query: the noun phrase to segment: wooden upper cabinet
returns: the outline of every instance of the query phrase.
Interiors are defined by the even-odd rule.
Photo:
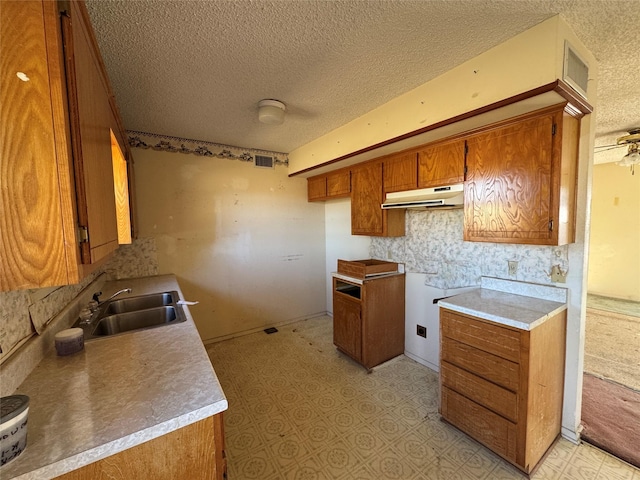
[[[405,213],[404,209],[394,210],[382,210],[381,206],[383,199],[383,164],[380,160],[359,165],[351,169],[351,226],[353,235],[386,236],[403,236],[405,228]]]
[[[415,151],[388,156],[383,159],[383,187],[385,193],[417,189],[418,187],[418,177],[417,154]]]
[[[77,283],[118,246],[111,143],[112,120],[110,87],[98,51],[84,3],[45,1],[2,1],[0,38],[2,55],[1,69],[0,150],[0,232],[0,290],[15,290]],[[79,226],[87,227],[89,244],[79,244]],[[61,19],[60,4],[68,9]],[[125,158],[130,156],[128,146],[124,144]]]
[[[418,188],[427,188],[451,185],[463,182],[465,178],[465,143],[464,139],[457,139],[459,140],[449,141],[431,144],[418,151]]]
[[[351,190],[351,178],[349,170],[341,170],[341,171],[329,173],[326,177],[326,182],[327,198],[349,197]]]
[[[563,113],[563,106],[546,109],[467,138],[467,181],[465,187],[465,215],[464,240],[549,245],[559,245],[574,242],[574,226],[577,149],[579,130],[579,120]]]
[[[326,200],[326,175],[321,175],[319,176],[311,177],[307,179],[308,199],[309,202],[315,201]]]
[[[79,255],[76,237],[74,183],[64,100],[64,66],[62,62],[59,20],[55,2],[2,1],[1,10],[0,52],[2,52],[0,102],[0,193],[0,290],[16,290],[74,283],[79,280]]]
[[[108,82],[86,12],[78,2],[69,2],[67,15],[62,15],[65,58],[67,63],[67,71],[73,73],[67,77],[73,155],[76,177],[83,188],[78,188],[78,220],[81,228],[86,228],[89,237],[86,242],[81,243],[82,259],[84,264],[91,264],[101,260],[118,247],[118,235],[114,189],[111,138],[111,107],[109,101],[109,86]]]
[[[308,178],[308,201],[322,201],[334,198],[349,197],[351,190],[351,178],[349,170],[341,170]]]

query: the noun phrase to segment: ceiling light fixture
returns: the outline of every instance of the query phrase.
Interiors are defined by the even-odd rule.
[[[640,127],[635,129],[629,130],[629,135],[624,136],[617,138],[617,144],[622,145],[629,144],[628,152],[620,161],[616,162],[617,165],[631,168],[632,175],[634,172],[634,166],[640,163]]]
[[[259,121],[266,124],[277,125],[284,123],[285,104],[277,100],[271,99],[263,99],[258,104],[258,117]]]

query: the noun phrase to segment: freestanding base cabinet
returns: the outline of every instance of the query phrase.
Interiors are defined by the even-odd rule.
[[[404,353],[405,291],[405,275],[397,273],[361,279],[345,277],[333,277],[333,335],[334,343],[338,349],[368,369]]]
[[[562,411],[565,353],[566,311],[562,311],[530,330],[523,330],[440,308],[441,330],[441,411],[442,417],[526,473],[531,474],[560,433]]]

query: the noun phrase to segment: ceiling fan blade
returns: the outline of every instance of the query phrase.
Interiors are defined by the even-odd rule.
[[[595,149],[602,148],[602,150],[596,150],[595,153],[600,153],[618,148],[627,146],[625,145],[610,145],[608,146],[603,146],[595,147]]]

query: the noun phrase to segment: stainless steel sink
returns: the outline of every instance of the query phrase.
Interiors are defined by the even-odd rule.
[[[175,307],[171,306],[164,306],[153,308],[125,313],[121,313],[110,315],[98,320],[92,332],[92,336],[108,336],[130,331],[160,326],[172,323],[176,323],[177,316]]]
[[[177,291],[169,291],[119,299],[109,300],[100,305],[93,315],[88,323],[84,323],[79,320],[72,326],[83,328],[85,341],[139,330],[159,327],[184,322],[186,318],[182,305],[178,304],[179,296]]]
[[[107,305],[102,316],[107,316],[111,314],[117,314],[124,313],[158,307],[161,307],[175,304],[178,300],[177,292],[166,292],[161,293],[132,297],[110,301]]]

